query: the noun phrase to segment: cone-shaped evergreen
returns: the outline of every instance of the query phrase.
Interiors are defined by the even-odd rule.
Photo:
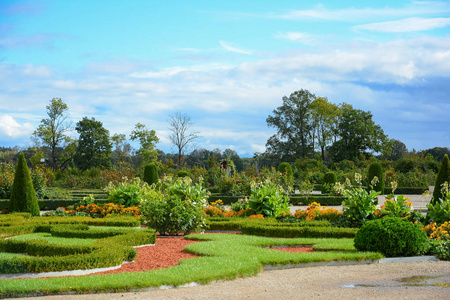
[[[144,171],[144,181],[150,185],[159,183],[158,182],[158,173],[157,166],[153,163],[149,163],[151,164],[146,165]]]
[[[433,197],[431,201],[431,203],[435,204],[438,199],[440,199],[444,198],[441,191],[441,185],[446,181],[450,183],[450,166],[449,159],[447,155],[445,155],[442,161],[442,163],[436,179],[435,188],[434,187]]]
[[[39,206],[29,170],[23,153],[20,153],[18,164],[16,169],[15,174],[9,205],[9,212],[29,212],[33,216],[40,216],[40,211]]]
[[[369,184],[370,184],[375,176],[378,178],[378,182],[373,186],[373,189],[378,192],[384,193],[384,185],[383,170],[382,165],[378,162],[373,162],[369,167],[368,176]]]

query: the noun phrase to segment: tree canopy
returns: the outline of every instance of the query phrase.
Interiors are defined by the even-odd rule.
[[[267,152],[278,154],[284,161],[293,161],[295,158],[309,156],[313,154],[312,126],[311,121],[312,117],[311,112],[311,104],[316,99],[315,95],[304,89],[292,93],[289,97],[283,96],[283,105],[274,110],[272,115],[269,115],[266,121],[269,127],[273,127],[277,128],[277,133],[269,138],[266,144]]]
[[[32,136],[35,141],[41,140],[43,144],[51,149],[51,163],[54,170],[56,170],[69,160],[66,159],[58,165],[58,160],[61,153],[58,153],[58,147],[64,147],[71,142],[71,140],[67,133],[71,128],[71,122],[67,121],[68,116],[67,112],[68,108],[67,104],[62,101],[61,98],[53,98],[47,107],[47,112],[48,118],[42,119],[40,124],[34,132]]]
[[[107,168],[111,167],[110,157],[112,150],[112,148],[109,136],[109,131],[105,129],[100,121],[96,121],[95,118],[90,118],[85,117],[76,124],[76,131],[80,134],[77,148],[74,160],[78,168],[85,170],[92,167]]]

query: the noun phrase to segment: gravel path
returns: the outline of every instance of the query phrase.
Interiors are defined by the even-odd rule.
[[[422,262],[394,263],[379,264],[324,267],[316,267],[269,271],[264,271],[257,276],[213,283],[206,285],[191,286],[172,289],[122,293],[75,295],[68,295],[37,297],[32,299],[59,300],[69,300],[92,299],[104,300],[121,299],[281,299],[285,300],[292,299],[432,299],[450,299],[450,287],[434,286],[441,284],[450,285],[450,262],[441,261],[433,262]]]

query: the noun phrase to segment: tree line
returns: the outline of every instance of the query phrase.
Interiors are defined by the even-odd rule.
[[[302,89],[282,98],[283,104],[274,110],[266,119],[267,125],[277,129],[276,133],[267,140],[265,153],[256,153],[250,158],[241,158],[233,149],[217,149],[211,150],[192,147],[196,139],[200,137],[199,132],[192,131],[193,123],[188,115],[178,112],[170,116],[168,123],[170,134],[168,138],[177,150],[176,154],[164,153],[155,146],[160,141],[155,131],[138,122],[130,133],[129,140],[139,142],[139,149],[133,149],[125,134],[110,134],[100,121],[85,117],[74,125],[68,118],[68,105],[60,98],[53,98],[47,107],[47,117],[43,119],[31,136],[34,146],[22,150],[34,165],[43,161],[54,170],[63,170],[69,166],[85,170],[92,168],[109,168],[125,163],[135,168],[157,161],[169,168],[198,167],[211,168],[226,160],[232,160],[237,171],[242,171],[252,166],[257,170],[262,167],[276,166],[282,162],[294,162],[299,159],[317,159],[331,164],[345,160],[355,161],[376,155],[381,159],[394,161],[405,157],[409,152],[404,143],[395,139],[389,139],[381,127],[373,121],[371,112],[358,109],[347,103],[333,104],[325,97],[317,97],[308,91]],[[419,152],[423,157],[430,154],[439,161],[450,152],[448,148],[437,147]],[[17,149],[0,147],[0,162],[8,162],[18,159]],[[69,134],[75,129],[78,134],[78,139],[73,139]]]

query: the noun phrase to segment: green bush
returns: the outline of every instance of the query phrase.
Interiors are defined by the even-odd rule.
[[[267,179],[263,182],[257,183],[256,182],[252,183],[251,190],[251,194],[248,205],[252,210],[254,214],[261,214],[266,217],[276,216],[284,212],[288,212],[289,203],[288,198],[285,194],[286,193],[281,186],[273,182],[269,179]]]
[[[387,257],[410,256],[420,255],[426,253],[430,246],[428,238],[425,232],[418,226],[400,218],[394,218],[386,217],[378,220],[367,221],[360,229],[357,233],[354,242],[355,248],[360,251],[367,251],[380,252]]]
[[[438,200],[439,199],[444,199],[446,195],[443,195],[441,189],[444,182],[446,182],[450,183],[450,166],[449,159],[448,155],[445,155],[444,157],[436,179],[435,186],[433,194],[433,197],[431,201],[434,205]]]
[[[153,183],[154,184],[156,185],[158,182],[158,170],[156,164],[152,163],[151,163],[147,165],[146,164],[144,171],[144,182],[146,182],[150,187]]]
[[[417,162],[415,159],[411,158],[407,157],[409,158],[402,158],[398,160],[397,161],[395,164],[395,171],[402,173],[407,173],[413,171],[417,166]]]
[[[179,178],[190,177],[190,173],[189,172],[184,170],[180,170],[177,174],[178,179]]]
[[[322,194],[326,194],[330,193],[331,189],[331,188],[337,181],[337,177],[335,173],[333,172],[328,172],[324,174],[323,181],[321,189]]]
[[[40,216],[40,211],[39,206],[29,170],[26,161],[24,154],[20,153],[19,159],[15,174],[14,179],[9,206],[9,212],[28,212],[35,216]]]
[[[374,190],[383,194],[384,192],[384,188],[383,169],[382,165],[378,162],[374,162],[369,166],[368,175],[368,179],[370,184],[372,184]],[[374,180],[375,177],[377,177],[377,180]]]
[[[108,194],[108,200],[115,204],[121,205],[125,205],[125,207],[138,206],[145,194],[149,189],[147,184],[138,178],[133,179],[135,180],[119,183],[116,185],[112,184],[111,181],[106,190]]]
[[[192,184],[192,180],[188,177],[184,177],[173,181],[168,177],[163,181],[161,190],[151,189],[146,195],[145,201],[142,202],[140,212],[143,220],[149,227],[154,229],[162,235],[177,235],[181,233],[187,234],[194,231],[200,230],[205,227],[203,213],[203,209],[207,203],[207,190],[203,188],[202,183]]]
[[[278,171],[282,173],[287,175],[288,177],[292,177],[293,175],[292,167],[289,163],[285,162],[282,162],[278,167]]]

